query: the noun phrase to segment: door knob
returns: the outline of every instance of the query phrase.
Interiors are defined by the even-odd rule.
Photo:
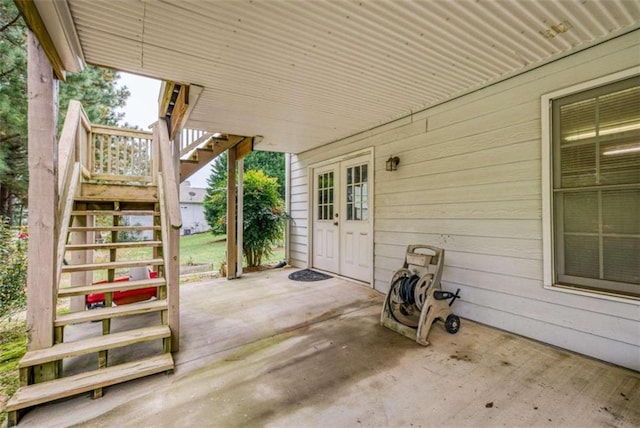
[[[338,226],[339,222],[338,221],[338,217],[339,217],[338,213],[335,213],[334,218],[334,223],[333,221],[334,226]]]

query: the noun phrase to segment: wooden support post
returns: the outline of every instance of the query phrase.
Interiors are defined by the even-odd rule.
[[[244,166],[244,162],[241,157],[237,162],[237,174],[238,178],[237,189],[237,204],[236,208],[237,212],[236,218],[237,218],[236,224],[237,248],[237,264],[236,277],[241,277],[243,272],[243,188]]]
[[[27,336],[28,350],[32,351],[51,347],[53,343],[53,323],[56,310],[56,282],[57,242],[56,229],[58,218],[58,187],[57,170],[54,161],[58,149],[56,140],[57,108],[57,82],[54,77],[52,67],[37,39],[28,29],[28,125],[29,209],[29,236],[27,290]],[[55,362],[51,371],[44,370],[37,382],[55,378]]]
[[[236,232],[237,228],[236,211],[236,166],[237,150],[235,146],[228,149],[227,166],[228,177],[227,194],[227,213],[226,217],[227,221],[227,279],[231,279],[236,278],[237,270],[237,237]]]
[[[167,299],[168,305],[168,324],[172,332],[172,337],[169,344],[165,340],[165,347],[170,346],[171,352],[178,352],[180,345],[180,232],[179,228],[170,227],[168,235],[170,240],[169,244],[170,258],[172,265],[170,281],[174,285],[168,289]],[[173,162],[174,182],[178,199],[179,199],[180,170],[180,133],[178,131],[177,140],[171,140],[171,154]],[[179,210],[179,201],[176,204]]]
[[[172,332],[171,349],[172,352],[178,352],[180,343],[179,335],[180,333],[180,316],[179,312],[180,288],[180,279],[179,272],[180,268],[179,261],[179,246],[180,240],[179,229],[173,228],[169,228],[169,252],[170,254],[169,261],[172,265],[167,280],[169,285],[167,290],[168,318],[168,324]]]

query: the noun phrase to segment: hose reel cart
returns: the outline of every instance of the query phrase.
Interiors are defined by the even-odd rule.
[[[459,296],[459,289],[454,293],[443,291],[440,282],[444,261],[444,249],[425,245],[409,245],[407,249],[403,267],[393,273],[389,291],[384,303],[381,316],[381,325],[415,340],[426,347],[429,343],[427,339],[433,322],[439,319],[443,321],[447,332],[454,334],[460,329],[460,318],[452,313],[450,307]]]

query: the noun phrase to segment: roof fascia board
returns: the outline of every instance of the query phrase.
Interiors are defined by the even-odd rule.
[[[74,73],[82,72],[86,64],[79,39],[73,20],[69,6],[66,0],[50,1],[34,2],[37,9],[60,56],[66,71]]]
[[[31,0],[13,0],[27,25],[39,42],[52,67],[54,73],[59,80],[65,80],[65,73],[66,69],[63,62],[36,6],[35,2]]]

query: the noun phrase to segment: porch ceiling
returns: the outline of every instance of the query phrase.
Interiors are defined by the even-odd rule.
[[[639,28],[640,3],[634,0],[586,1],[380,1],[376,0],[336,1],[215,1],[195,0],[173,1],[116,1],[68,0],[86,62],[161,79],[199,85],[205,88],[187,123],[187,127],[240,135],[264,135],[264,139],[257,149],[301,152],[403,116],[613,36]]]

